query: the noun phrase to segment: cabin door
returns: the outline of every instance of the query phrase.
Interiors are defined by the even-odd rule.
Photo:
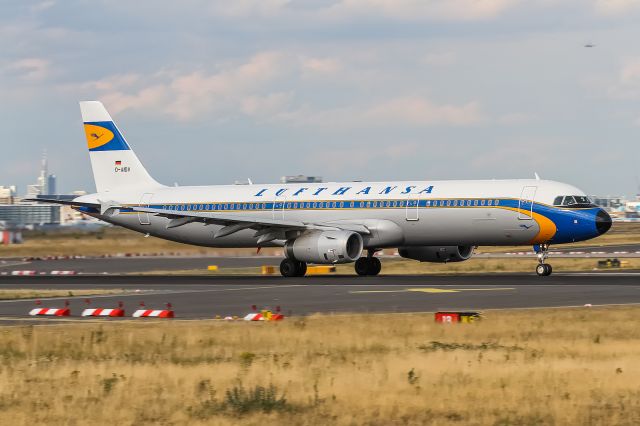
[[[521,194],[518,205],[518,219],[523,220],[531,220],[533,217],[533,209],[534,201],[537,189],[537,186],[524,186],[522,189]]]
[[[416,194],[409,194],[406,201],[406,221],[419,221],[419,196]]]
[[[139,204],[140,204],[140,207],[144,207],[149,208],[151,200],[154,194],[152,193],[144,193],[141,197]],[[143,212],[138,212],[139,223],[142,225],[150,225],[150,217],[149,213]]]

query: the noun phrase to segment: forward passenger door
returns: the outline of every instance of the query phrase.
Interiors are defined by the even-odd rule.
[[[537,190],[537,186],[524,186],[522,189],[521,194],[518,205],[518,219],[523,220],[531,220],[533,217],[533,208],[535,197]]]

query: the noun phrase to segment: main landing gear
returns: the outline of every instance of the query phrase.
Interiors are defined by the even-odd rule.
[[[368,251],[368,255],[365,257],[360,257],[355,263],[355,270],[358,275],[363,276],[374,276],[379,274],[381,270],[382,266],[380,260],[372,255],[376,252],[374,251]]]
[[[307,263],[303,262],[292,259],[286,258],[281,262],[280,267],[280,271],[283,277],[301,277],[305,275],[307,270]]]
[[[548,256],[549,244],[542,244],[537,247],[536,251],[538,258],[538,264],[536,268],[536,272],[538,276],[548,276],[552,274],[552,267],[550,264],[544,263]]]

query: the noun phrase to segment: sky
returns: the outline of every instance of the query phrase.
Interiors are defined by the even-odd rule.
[[[68,0],[0,1],[0,185],[18,185],[20,194],[37,178],[41,153],[46,150],[60,191],[95,190],[77,101],[102,100],[146,168],[159,181],[168,185],[225,184],[250,178],[255,182],[277,182],[282,175],[304,174],[324,177],[325,181],[354,180],[421,180],[530,178],[535,175],[576,185],[589,194],[633,196],[637,191],[640,177],[640,0],[334,0],[134,1]]]

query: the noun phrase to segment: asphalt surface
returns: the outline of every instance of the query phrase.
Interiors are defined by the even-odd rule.
[[[278,265],[283,258],[268,256],[236,257],[161,257],[123,257],[101,258],[86,258],[24,261],[16,259],[6,259],[0,260],[0,272],[10,272],[16,270],[32,270],[38,272],[48,272],[55,270],[73,271],[77,273],[93,274],[108,273],[137,273],[155,271],[206,270],[209,265],[216,265],[221,268],[232,268],[259,267],[263,265]]]
[[[63,271],[72,271],[79,274],[122,274],[141,273],[153,271],[167,271],[206,270],[209,265],[217,265],[220,269],[258,267],[265,265],[278,266],[282,258],[275,256],[219,257],[207,257],[201,256],[189,257],[185,256],[165,257],[143,257],[134,257],[87,258],[25,261],[21,259],[0,259],[0,274],[11,274],[12,271],[29,270],[39,273],[49,273],[54,270]],[[640,245],[618,245],[609,247],[593,246],[581,248],[567,248],[553,247],[550,259],[556,258],[613,257],[621,258],[634,257],[640,257]],[[479,258],[512,258],[518,256],[526,256],[535,257],[535,253],[524,248],[519,252],[497,253],[482,253],[474,255]],[[402,259],[396,256],[388,256],[387,259]]]
[[[167,302],[171,303],[177,318],[213,318],[217,315],[243,315],[249,312],[252,305],[274,308],[279,305],[286,315],[304,315],[316,313],[373,312],[427,312],[449,309],[479,310],[505,308],[527,308],[640,303],[640,273],[581,273],[563,274],[557,273],[550,277],[538,277],[531,274],[442,276],[390,276],[368,277],[344,276],[321,276],[286,279],[274,276],[65,276],[0,277],[0,289],[116,289],[124,289],[124,294],[91,297],[92,307],[107,308],[116,307],[121,300],[129,316],[143,301],[147,309],[162,309]],[[0,301],[0,324],[7,324],[25,317],[35,305],[34,300]],[[42,307],[62,307],[67,299],[73,316],[78,317],[85,306],[86,296],[42,300]]]

